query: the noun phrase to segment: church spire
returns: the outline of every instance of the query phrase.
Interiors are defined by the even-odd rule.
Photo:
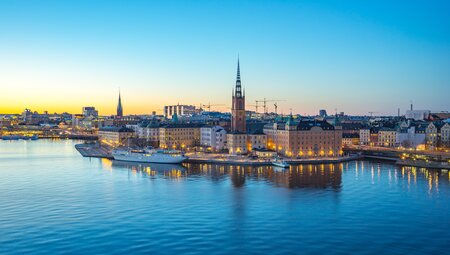
[[[120,88],[119,90],[119,95],[118,102],[117,111],[117,115],[118,117],[122,117],[123,115],[123,110],[121,101],[121,97]]]
[[[235,96],[239,98],[242,97],[241,84],[240,70],[239,55],[238,57],[237,70],[236,85]]]

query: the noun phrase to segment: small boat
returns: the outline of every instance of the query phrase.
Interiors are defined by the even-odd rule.
[[[3,138],[1,139],[6,140],[19,140],[20,138],[20,136],[16,135],[6,135],[1,137]]]
[[[278,158],[277,158],[271,162],[272,164],[272,165],[283,168],[288,168],[289,166],[289,165],[285,160]]]
[[[123,161],[133,162],[148,163],[175,164],[180,164],[188,158],[181,151],[175,150],[167,150],[159,149],[147,148],[143,150],[123,149],[119,149],[113,150],[112,155],[114,158],[114,160]]]
[[[37,134],[35,134],[31,136],[31,140],[38,140],[38,138],[39,138]]]

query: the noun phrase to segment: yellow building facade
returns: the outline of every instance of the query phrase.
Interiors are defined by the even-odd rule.
[[[277,123],[266,125],[264,132],[267,136],[268,144],[268,148],[276,151],[281,155],[288,157],[299,157],[303,158],[322,157],[334,157],[342,155],[342,130],[337,128],[325,121],[311,120],[303,120],[295,124],[292,120],[285,123]]]

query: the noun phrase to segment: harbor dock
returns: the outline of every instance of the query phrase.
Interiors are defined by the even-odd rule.
[[[113,158],[109,150],[104,147],[99,146],[97,143],[85,143],[83,144],[79,144],[75,145],[76,150],[84,157],[89,157],[102,158],[113,159]]]
[[[222,154],[202,153],[189,153],[185,155],[188,156],[187,163],[202,163],[213,164],[236,165],[261,166],[271,165],[270,159],[254,159],[247,156]],[[111,150],[100,146],[96,143],[75,144],[75,147],[80,154],[84,157],[89,157],[113,159],[111,154]],[[352,155],[352,156],[321,158],[315,159],[291,159],[285,161],[291,165],[308,164],[331,164],[362,159],[363,157],[359,155]]]

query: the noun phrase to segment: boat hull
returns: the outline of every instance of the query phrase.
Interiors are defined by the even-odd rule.
[[[276,162],[272,162],[272,165],[283,168],[287,168],[290,166],[288,164],[284,163]]]
[[[186,160],[188,158],[184,156],[161,155],[129,155],[127,155],[113,154],[114,160],[121,161],[133,162],[148,163],[170,164],[179,164]]]

